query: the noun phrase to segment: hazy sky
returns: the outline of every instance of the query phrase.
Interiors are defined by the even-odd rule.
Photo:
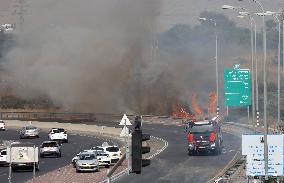
[[[222,5],[226,4],[245,7],[253,11],[259,11],[251,0],[244,0],[242,3],[237,0],[197,0],[199,1],[193,0],[159,0],[162,7],[160,9],[159,16],[157,22],[157,27],[154,28],[158,31],[163,31],[169,29],[173,24],[182,23],[187,23],[194,24],[198,23],[198,19],[200,12],[207,10],[208,11],[214,11],[223,12],[231,18],[235,17],[236,13],[228,11],[220,10]],[[0,2],[0,24],[9,21],[15,22],[17,20],[15,16],[15,8],[14,6],[16,2],[21,0],[2,0]],[[266,10],[277,11],[279,8],[284,7],[284,0],[261,0]],[[38,0],[22,0],[26,2],[27,16],[30,7],[32,7],[28,4],[33,3]],[[248,23],[244,21],[240,23],[245,25]]]

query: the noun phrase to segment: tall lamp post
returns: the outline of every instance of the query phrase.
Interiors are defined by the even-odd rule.
[[[203,17],[200,17],[199,20],[202,21],[207,21],[213,23],[213,24],[215,27],[215,57],[216,65],[215,63],[216,77],[216,96],[217,100],[216,111],[216,115],[219,116],[219,89],[218,85],[219,86],[218,68],[218,40],[217,25],[216,21],[212,19],[208,19]]]
[[[268,149],[267,136],[268,132],[267,115],[267,80],[266,65],[267,65],[266,61],[267,57],[266,52],[266,33],[265,16],[264,17],[265,12],[263,6],[261,2],[257,0],[252,0],[261,10],[261,11],[263,14],[262,18],[263,30],[263,55],[264,53],[263,62],[263,67],[264,91],[264,114],[263,118],[265,131],[264,136],[264,151],[265,169],[265,179],[267,182],[268,178]]]
[[[263,13],[256,13],[257,15],[262,16],[273,16],[276,21],[277,21],[278,25],[278,64],[277,81],[278,79],[277,83],[278,87],[277,87],[278,92],[277,99],[278,97],[277,117],[277,124],[276,126],[280,124],[281,117],[280,112],[280,106],[281,100],[280,95],[281,87],[280,83],[281,79],[281,73],[280,75],[281,69],[281,50],[281,23],[282,23],[279,16],[279,11],[275,12],[270,11],[266,11],[263,15]]]
[[[246,18],[244,17],[248,16],[250,21],[251,41],[251,66],[252,84],[252,125],[255,125],[255,87],[254,80],[255,82],[254,65],[254,53],[256,49],[255,48],[256,45],[254,45],[254,36],[255,34],[256,36],[256,24],[254,19],[253,17],[247,9],[242,7],[236,7],[229,5],[224,5],[223,4],[222,9],[227,10],[232,10],[237,11],[240,15],[236,17],[241,18]],[[254,25],[254,33],[253,35],[253,23]],[[245,10],[241,12],[238,11],[241,10]],[[249,109],[248,107],[248,111],[249,113]],[[255,35],[255,39],[256,39],[256,37]],[[256,71],[257,73],[257,70]]]

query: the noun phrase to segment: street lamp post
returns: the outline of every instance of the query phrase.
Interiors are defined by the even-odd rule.
[[[264,53],[263,64],[263,69],[264,89],[264,114],[263,118],[265,131],[264,136],[264,151],[265,169],[265,179],[267,182],[268,178],[268,151],[267,136],[268,132],[267,115],[267,82],[266,65],[266,61],[267,57],[266,52],[266,31],[265,18],[264,14],[265,14],[263,6],[260,1],[256,0],[251,0],[254,2],[259,6],[263,14],[262,18],[263,30],[263,49]]]
[[[247,16],[249,17],[250,23],[251,41],[251,66],[252,84],[252,125],[255,125],[255,85],[254,80],[255,82],[254,65],[254,55],[256,43],[254,46],[254,41],[253,26],[254,23],[254,32],[256,32],[256,23],[254,20],[254,19],[250,13],[246,8],[240,7],[236,7],[229,5],[224,5],[223,4],[222,9],[227,9],[236,11],[243,10],[244,10],[243,12],[239,12],[240,15],[236,17],[241,18],[243,18]],[[249,116],[249,105],[248,107],[248,116]],[[249,117],[248,117],[248,121],[249,121]]]
[[[219,116],[219,89],[218,85],[219,86],[218,68],[218,38],[217,25],[216,21],[212,19],[209,19],[201,17],[199,19],[202,21],[208,21],[214,24],[215,28],[215,61],[216,65],[215,63],[216,77],[216,99],[217,103],[216,108],[216,115]]]
[[[278,11],[277,12],[267,11],[267,12],[263,14],[261,13],[256,13],[259,15],[263,16],[272,15],[277,22],[278,24],[278,62],[277,83],[278,87],[277,92],[278,90],[277,100],[278,104],[277,111],[277,122],[276,126],[279,126],[280,122],[280,109],[281,99],[280,97],[281,87],[280,83],[281,79],[281,73],[280,75],[281,69],[281,50],[281,22]]]

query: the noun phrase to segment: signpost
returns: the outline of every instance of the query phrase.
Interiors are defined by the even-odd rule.
[[[228,106],[247,106],[251,105],[251,87],[250,74],[250,70],[248,69],[241,69],[239,65],[236,65],[234,69],[225,68],[224,71],[224,85],[225,101],[225,105]]]
[[[264,176],[265,174],[264,148],[264,136],[263,134],[261,135],[242,135],[242,155],[246,155],[247,157],[247,161],[246,172],[247,176]],[[271,176],[282,176],[284,175],[283,168],[284,168],[283,163],[283,144],[284,136],[282,135],[269,135],[267,136],[268,144],[268,175]]]
[[[128,170],[130,170],[131,169],[130,164],[130,160],[129,143],[128,145],[129,141],[129,138],[130,132],[128,127],[126,126],[130,126],[132,125],[130,121],[126,115],[127,114],[124,114],[121,120],[119,125],[122,126],[124,126],[120,134],[120,137],[124,137],[125,141],[126,155],[126,159],[128,159]]]

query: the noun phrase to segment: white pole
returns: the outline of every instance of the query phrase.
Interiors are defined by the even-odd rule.
[[[216,41],[215,39],[216,46],[215,44],[216,50],[215,50],[216,66],[216,92],[217,102],[216,111],[217,109],[216,113],[218,117],[219,115],[219,109],[220,111],[219,106],[219,87],[217,86],[219,86],[218,82],[219,84],[218,71],[218,39],[217,26],[215,21],[215,32],[216,30],[215,34],[217,35],[215,35]]]
[[[11,153],[11,143],[9,146],[9,151],[10,155],[9,160],[10,161],[9,166],[9,171],[8,182],[11,183],[12,182],[11,180],[12,176],[11,178],[12,171],[12,169],[11,165],[12,167],[11,156],[12,156]]]
[[[36,157],[35,158],[36,154],[36,152],[35,148],[36,150],[35,146],[35,144],[33,148],[34,148],[34,157],[33,170],[33,182],[35,178],[35,170],[36,168],[35,163],[36,165],[35,161]]]
[[[250,117],[250,108],[251,107],[247,106],[247,111],[248,119],[248,123],[249,125]]]
[[[254,75],[254,49],[253,32],[253,21],[254,21],[252,17],[251,16],[250,14],[250,21],[251,25],[250,30],[251,28],[251,73],[252,79],[251,77],[252,83],[252,125],[256,124],[255,123],[255,97],[254,78],[255,80]]]
[[[267,136],[268,132],[267,115],[267,82],[266,65],[266,61],[267,57],[266,52],[266,31],[265,16],[265,12],[262,4],[257,0],[251,0],[256,3],[257,3],[260,8],[261,8],[262,14],[263,34],[263,50],[264,54],[263,67],[264,91],[264,117],[263,117],[265,133],[264,134],[264,151],[265,169],[265,179],[267,182],[268,178],[268,151]]]
[[[258,61],[257,57],[256,44],[257,43],[256,38],[256,22],[253,23],[255,23],[254,28],[254,37],[255,45],[254,43],[255,49],[254,47],[255,51],[254,49],[255,55],[255,79],[256,83],[255,81],[256,95],[256,116],[257,114],[256,119],[256,124],[258,127],[259,123],[259,98],[258,83]]]
[[[280,102],[281,104],[280,91],[281,90],[280,86],[281,88],[280,83],[280,71],[281,73],[280,68],[281,67],[280,63],[281,55],[280,57],[281,47],[280,49],[281,45],[281,21],[276,15],[275,17],[277,18],[278,22],[278,77],[277,75],[278,79],[278,105],[277,116],[278,114],[277,123],[278,123],[277,126],[281,125],[280,124]]]

